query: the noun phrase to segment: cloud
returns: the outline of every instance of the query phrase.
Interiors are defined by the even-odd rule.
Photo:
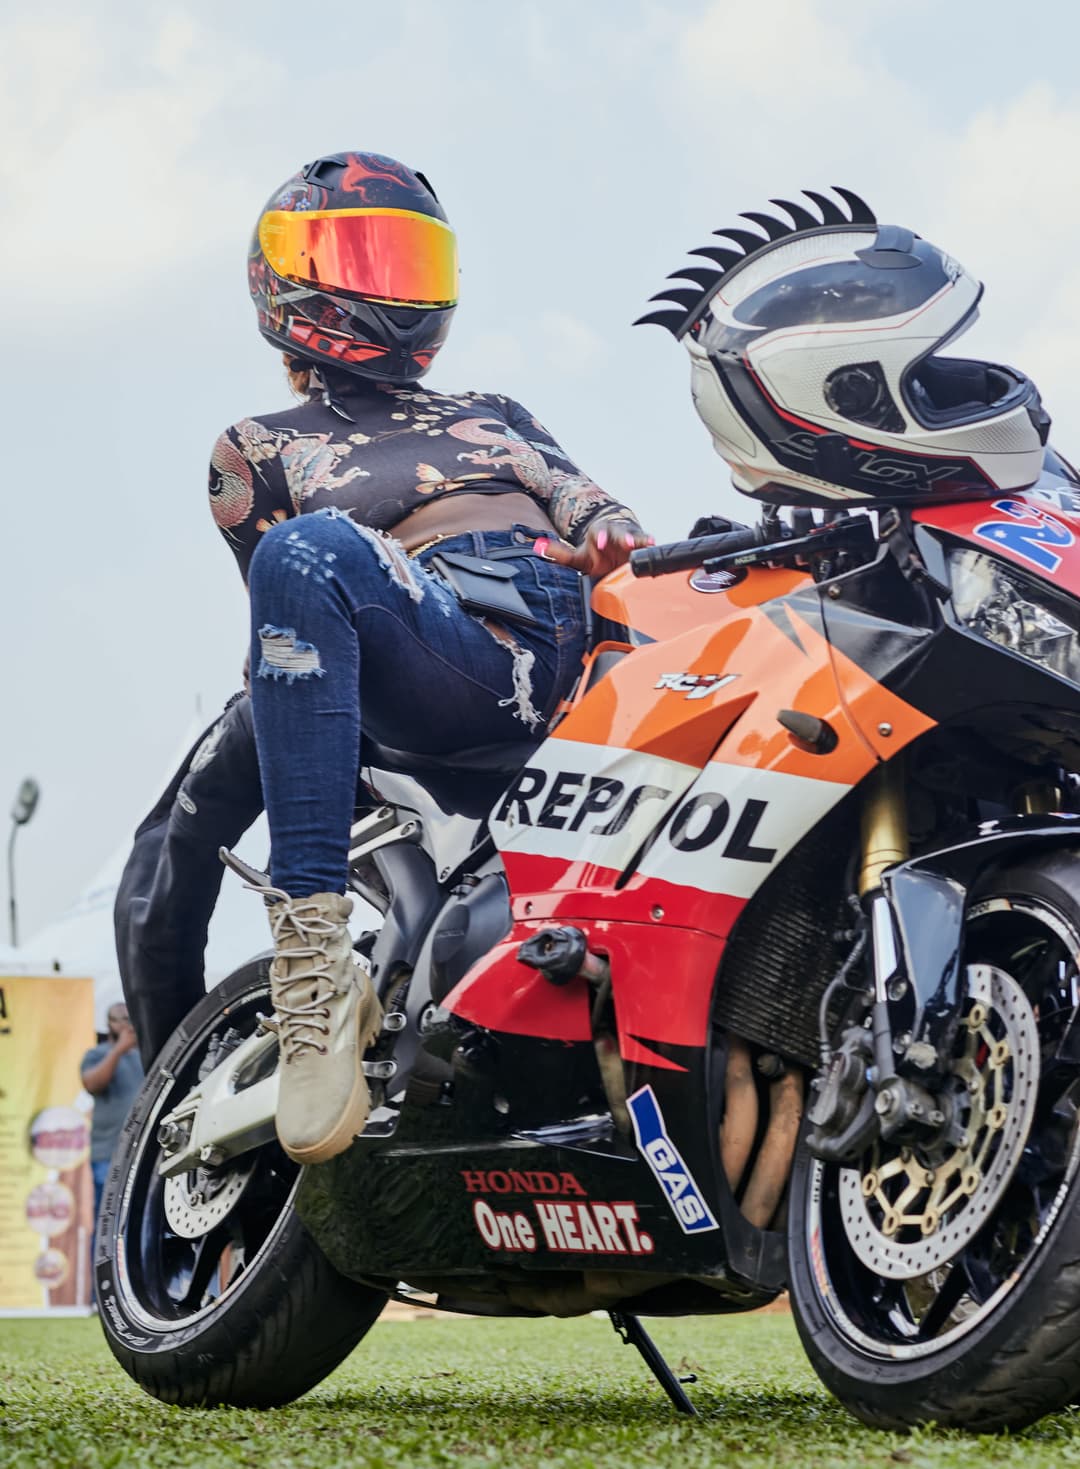
[[[63,21],[24,19],[7,30],[0,68],[0,235],[18,243],[18,257],[8,266],[62,296],[68,309],[108,299],[109,292],[204,254],[245,235],[250,202],[243,200],[243,222],[231,194],[232,171],[227,153],[208,168],[195,149],[212,137],[222,115],[274,81],[276,66],[248,47],[239,53],[181,7],[155,12],[141,21],[132,13],[122,31],[106,5],[91,14],[72,14]]]
[[[744,95],[759,101],[772,114],[828,106],[831,98],[850,106],[875,92],[879,70],[858,42],[864,24],[862,7],[838,6],[828,12],[813,0],[770,0],[766,3],[738,5],[726,0],[714,0],[682,30],[679,53],[686,80],[698,101],[716,108],[718,96]]]
[[[547,360],[554,371],[576,375],[586,375],[595,371],[608,352],[607,346],[597,331],[576,317],[562,311],[548,310],[540,317],[540,330],[544,341]]]

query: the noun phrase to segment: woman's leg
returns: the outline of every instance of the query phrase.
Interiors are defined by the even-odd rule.
[[[369,978],[354,962],[347,924],[352,901],[342,895],[347,880],[348,842],[358,775],[362,700],[368,724],[403,749],[440,751],[537,733],[555,697],[563,649],[554,625],[525,641],[501,639],[461,609],[445,585],[407,558],[399,546],[334,513],[317,511],[269,530],[253,558],[250,577],[252,620],[252,701],[262,783],[271,831],[275,959],[270,972],[284,1055],[277,1123],[282,1145],[298,1162],[320,1162],[343,1150],[365,1123],[370,1103],[361,1065],[363,1051],[378,1030],[379,1012]],[[533,587],[539,607],[551,609],[549,594]]]
[[[346,888],[348,842],[358,773],[361,724],[379,740],[414,753],[439,752],[539,735],[558,693],[564,668],[580,661],[580,615],[572,628],[544,627],[503,640],[461,607],[442,582],[404,554],[397,543],[358,526],[345,516],[319,511],[279,525],[266,534],[252,562],[250,582],[252,617],[252,699],[260,768],[272,839],[272,881],[294,897]],[[560,602],[536,585],[537,567],[518,577],[528,600],[547,624],[555,623]],[[544,577],[575,584],[574,574],[544,566]]]

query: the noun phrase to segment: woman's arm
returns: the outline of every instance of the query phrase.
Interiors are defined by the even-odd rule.
[[[121,1056],[134,1048],[136,1044],[135,1031],[129,1022],[125,1022],[120,1026],[118,1037],[110,1049],[102,1059],[94,1065],[82,1071],[81,1076],[82,1083],[87,1092],[94,1096],[99,1095],[105,1091],[112,1081]]]
[[[569,565],[589,576],[600,577],[625,562],[633,548],[654,543],[641,527],[633,511],[613,499],[574,464],[547,430],[520,405],[509,399],[503,399],[509,424],[539,455],[547,469],[547,484],[533,493],[544,502],[550,519],[566,543],[537,542],[537,550],[551,560]]]
[[[225,430],[213,446],[209,472],[209,497],[213,518],[237,561],[246,585],[249,565],[262,533],[272,525],[293,515],[277,441],[274,434],[255,420],[245,419]]]

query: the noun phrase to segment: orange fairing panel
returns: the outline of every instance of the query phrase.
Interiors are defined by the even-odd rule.
[[[936,726],[935,721],[888,690],[850,658],[833,646],[831,650],[836,682],[849,717],[877,758],[887,762],[917,738]]]
[[[648,644],[629,653],[573,707],[557,728],[557,738],[632,749],[699,766],[707,760],[721,737],[741,713],[752,693],[737,677],[726,678],[746,628],[747,613],[715,626],[696,627],[664,642]],[[671,687],[673,681],[682,678],[682,687]],[[696,689],[690,681],[701,680]]]
[[[646,878],[670,891],[658,901],[672,921],[673,908],[714,931],[730,922],[729,901],[744,902],[807,830],[874,766],[874,753],[852,728],[839,697],[826,641],[805,627],[799,635],[774,603],[769,611],[751,608],[714,626],[695,628],[668,642],[636,648],[589,691],[518,774],[492,813],[490,828],[506,863],[514,898],[547,904],[547,894],[601,892],[640,915]],[[837,736],[837,748],[823,757],[798,748],[776,718],[785,707],[817,715],[830,723]],[[567,914],[569,895],[558,909]]]
[[[594,589],[591,606],[596,614],[657,640],[674,637],[692,626],[704,624],[712,626],[733,613],[785,596],[811,579],[805,572],[786,569],[752,568],[736,585],[720,593],[702,591],[691,585],[693,572],[676,573],[656,578],[635,578],[627,565],[603,579]]]
[[[783,603],[775,603],[766,611],[755,607],[731,613],[721,622],[693,628],[664,642],[641,646],[625,657],[583,697],[557,728],[555,739],[580,742],[615,752],[630,750],[701,768],[711,758],[853,785],[874,763],[873,753],[846,718],[827,642],[800,620],[797,626]],[[833,754],[819,757],[799,749],[776,718],[782,709],[795,709],[828,720],[839,737]]]

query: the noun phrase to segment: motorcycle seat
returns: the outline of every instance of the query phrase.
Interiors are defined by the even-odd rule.
[[[526,764],[538,746],[539,741],[513,741],[474,747],[450,752],[424,754],[402,751],[365,738],[362,755],[362,764],[398,773],[420,775],[429,772],[444,772],[459,771],[480,774],[513,774]]]

